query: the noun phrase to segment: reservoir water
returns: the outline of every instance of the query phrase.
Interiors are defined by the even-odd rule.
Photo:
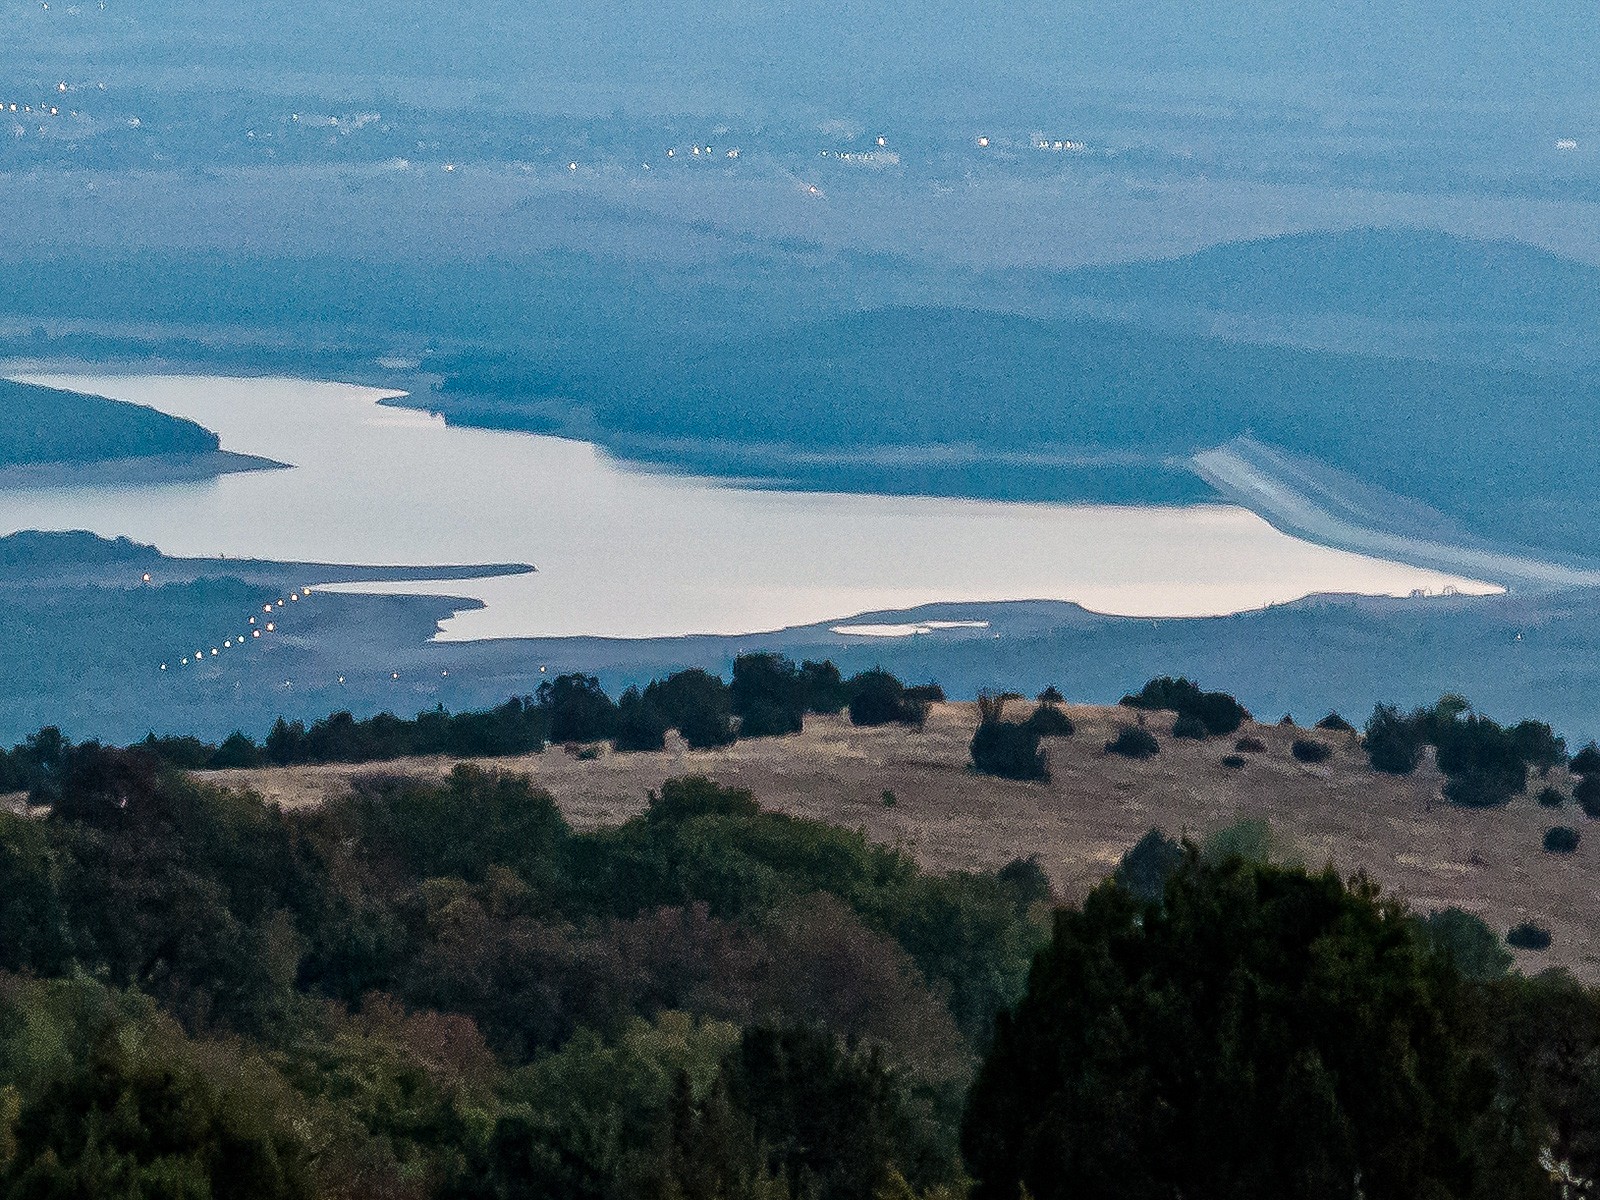
[[[281,379],[29,374],[28,381],[128,400],[192,419],[221,434],[223,448],[292,463],[292,469],[228,475],[209,482],[0,492],[0,530],[81,529],[153,543],[166,553],[392,565],[522,561],[537,565],[537,574],[467,582],[347,585],[356,590],[471,596],[487,603],[445,623],[444,639],[580,635],[635,637],[754,632],[942,601],[1068,599],[1103,613],[1153,616],[1222,615],[1323,592],[1398,595],[1424,591],[1495,592],[1495,586],[1318,546],[1282,534],[1245,509],[1221,505],[1178,508],[1089,506],[755,490],[700,478],[633,470],[591,444],[549,437],[448,427],[437,417],[377,405],[386,393],[367,387]]]

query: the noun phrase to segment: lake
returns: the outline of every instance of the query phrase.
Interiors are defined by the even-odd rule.
[[[426,414],[378,405],[387,392],[362,386],[286,379],[28,374],[27,381],[129,400],[192,419],[221,434],[223,448],[292,463],[292,469],[238,474],[204,482],[0,492],[0,528],[82,529],[149,542],[170,554],[394,565],[522,561],[537,565],[537,574],[465,582],[340,586],[344,589],[471,596],[487,604],[446,622],[445,639],[582,635],[636,637],[755,632],[940,602],[1067,599],[1101,613],[1149,616],[1215,615],[1247,610],[1318,593],[1497,592],[1493,585],[1317,546],[1282,534],[1247,510],[1231,506],[1115,507],[763,490],[631,468],[592,444],[552,437],[451,427]]]

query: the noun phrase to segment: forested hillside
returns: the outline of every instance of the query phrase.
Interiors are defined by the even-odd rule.
[[[0,379],[0,467],[52,463],[87,463],[115,459],[210,453],[219,449],[219,437],[192,421],[170,416],[142,405]]]

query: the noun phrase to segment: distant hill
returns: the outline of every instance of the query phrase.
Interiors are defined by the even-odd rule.
[[[205,455],[219,450],[219,436],[191,421],[167,415],[141,405],[0,379],[0,467],[64,463],[73,464],[174,455]]]
[[[1181,258],[1081,270],[1060,278],[1065,293],[1110,303],[1185,304],[1219,311],[1294,316],[1350,315],[1370,318],[1475,325],[1560,325],[1600,329],[1600,269],[1522,243],[1470,239],[1425,229],[1386,228],[1304,233],[1221,245]]]
[[[1027,475],[1029,496],[1041,495],[1054,461],[1057,499],[1105,499],[1083,479],[1084,469],[1158,468],[1243,434],[1341,468],[1366,482],[1423,501],[1489,540],[1579,555],[1600,555],[1600,380],[1592,373],[1557,376],[1451,363],[1329,353],[1167,333],[1096,321],[1045,321],[985,312],[889,308],[691,350],[530,363],[495,371],[460,370],[436,393],[413,401],[472,424],[581,433],[625,450],[717,471],[695,444],[772,445],[840,460],[904,448],[964,448],[988,467],[949,475],[940,489],[953,494],[1014,496],[1010,475]],[[1114,499],[1159,502],[1190,499],[1156,471],[1144,490],[1124,486]],[[724,473],[739,473],[749,466],[723,450]]]

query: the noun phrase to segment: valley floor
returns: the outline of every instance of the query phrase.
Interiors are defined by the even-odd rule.
[[[1037,855],[1064,901],[1076,901],[1112,869],[1124,851],[1152,826],[1198,839],[1244,818],[1267,820],[1289,856],[1346,873],[1366,872],[1421,913],[1454,905],[1479,914],[1500,933],[1527,919],[1551,929],[1555,943],[1544,953],[1517,951],[1519,967],[1530,973],[1559,965],[1589,983],[1600,982],[1600,934],[1590,916],[1600,877],[1600,837],[1586,839],[1571,856],[1543,852],[1542,836],[1552,825],[1586,822],[1574,805],[1544,810],[1533,799],[1546,781],[1569,792],[1565,773],[1557,770],[1503,810],[1462,810],[1441,799],[1442,776],[1427,762],[1410,778],[1374,773],[1353,735],[1248,724],[1237,735],[1198,742],[1170,738],[1170,714],[1147,714],[1148,725],[1162,743],[1160,756],[1142,763],[1102,753],[1104,742],[1138,715],[1125,708],[1071,706],[1076,735],[1046,741],[1052,780],[1048,785],[1012,782],[974,774],[968,768],[967,743],[976,724],[975,705],[936,704],[924,730],[854,728],[843,717],[810,717],[804,733],[786,738],[743,741],[720,751],[689,751],[673,734],[664,753],[602,754],[588,762],[554,747],[543,755],[483,761],[482,766],[528,774],[555,797],[569,821],[581,829],[617,823],[644,810],[647,792],[671,777],[698,773],[751,791],[768,808],[860,829],[878,842],[901,846],[928,869],[957,870],[1000,866],[1017,857]],[[316,804],[341,793],[355,776],[381,774],[439,777],[456,765],[452,759],[419,759],[385,763],[207,772],[202,777],[220,785],[249,788],[286,807]],[[1295,737],[1314,737],[1335,748],[1331,759],[1315,766],[1299,763],[1289,751]],[[1240,735],[1257,736],[1268,747],[1237,770],[1221,764]]]

